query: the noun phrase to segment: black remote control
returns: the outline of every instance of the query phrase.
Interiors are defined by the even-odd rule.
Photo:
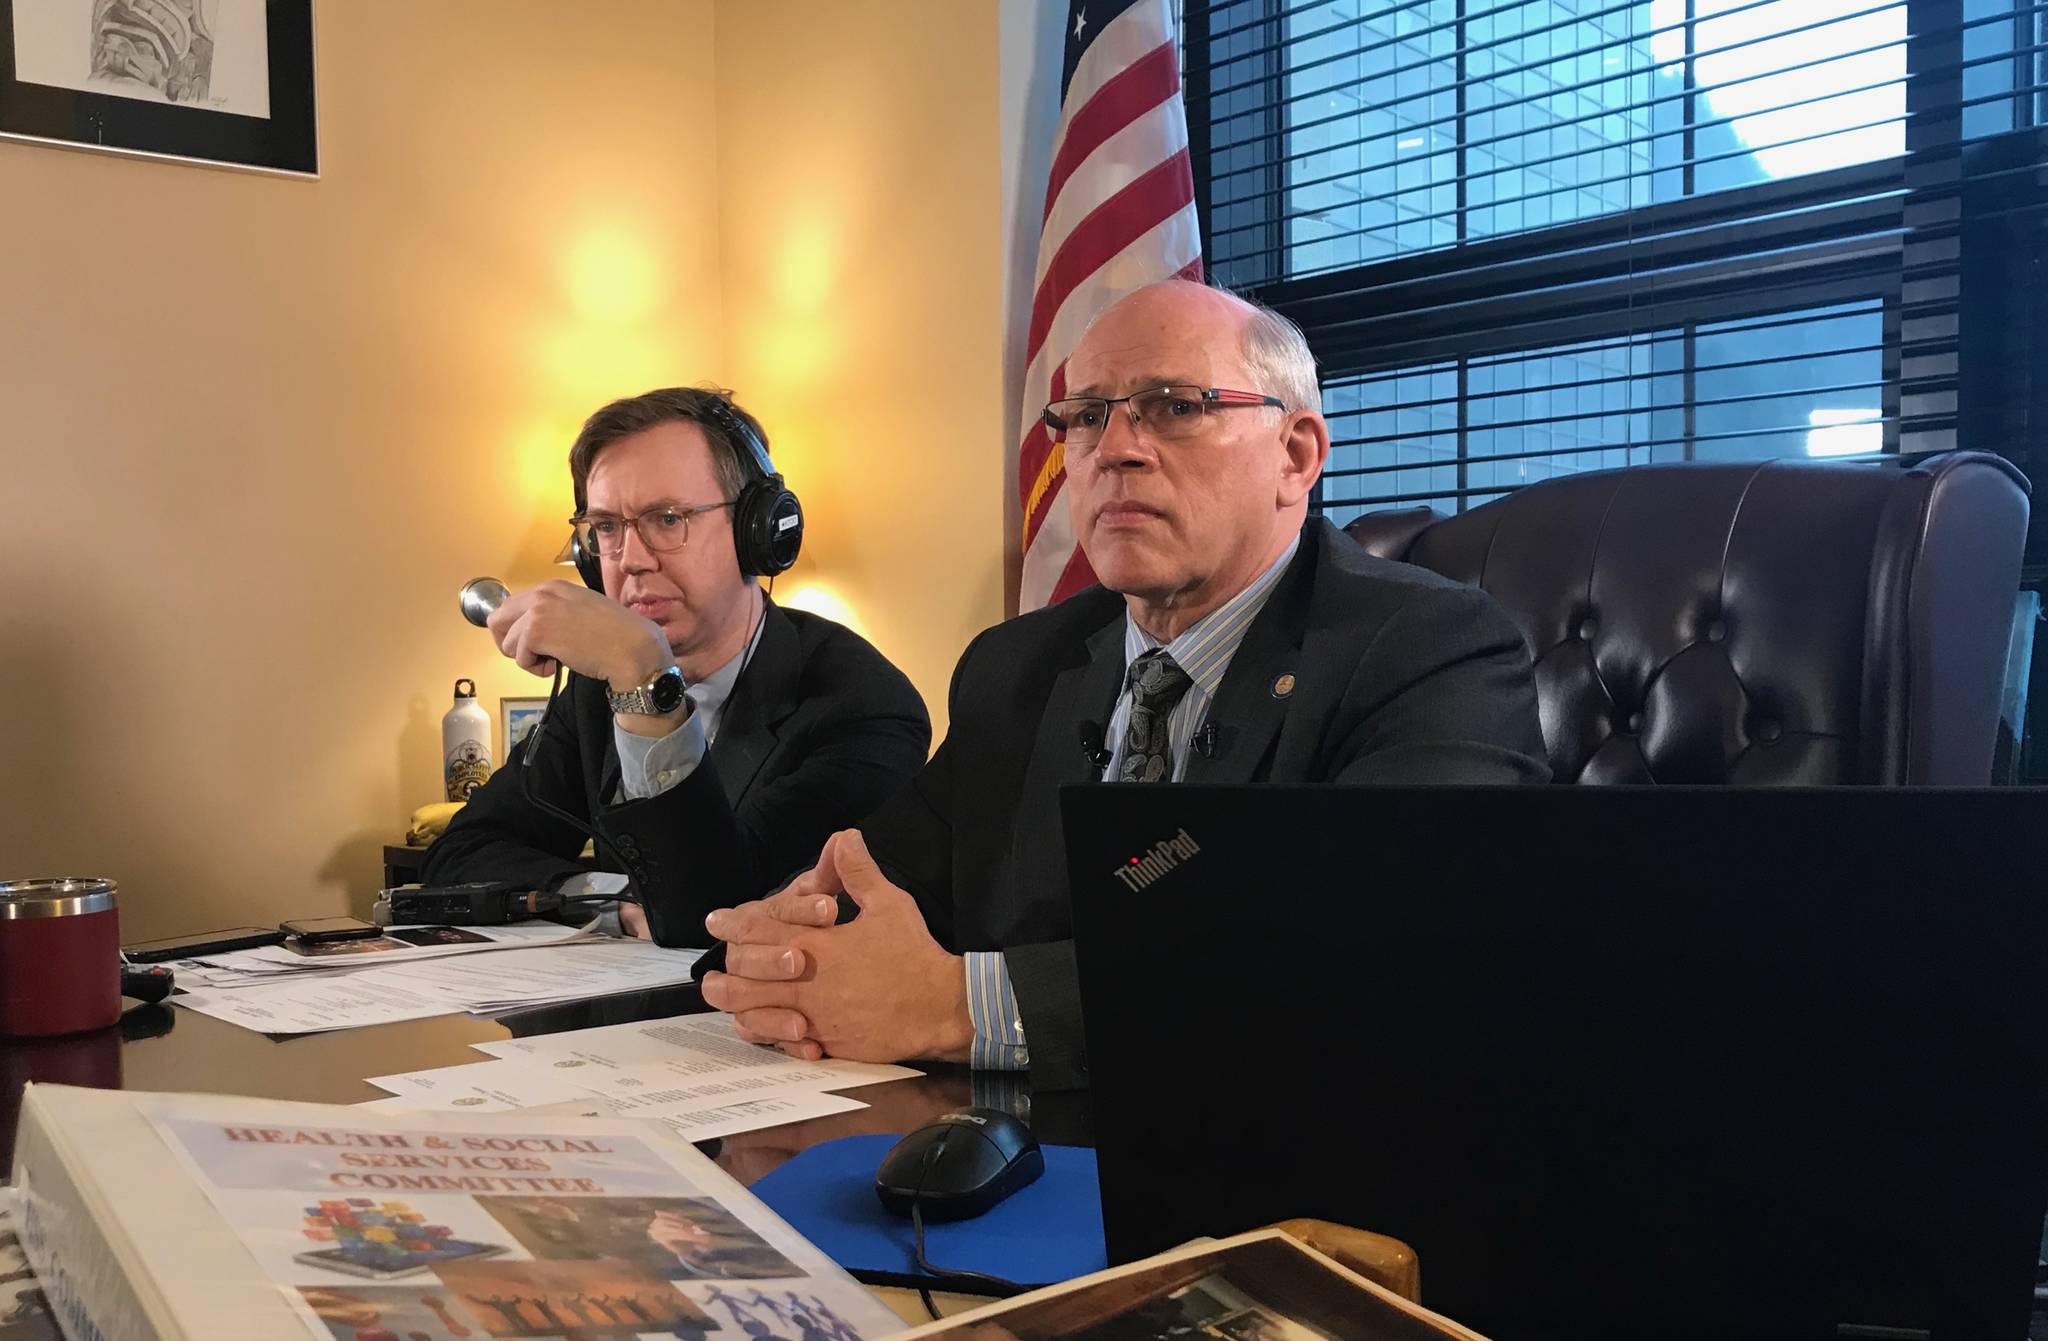
[[[147,1003],[157,1003],[166,999],[175,987],[174,971],[168,967],[159,965],[121,964],[120,969],[120,992],[122,996]]]

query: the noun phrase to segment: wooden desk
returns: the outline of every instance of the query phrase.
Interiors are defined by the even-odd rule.
[[[168,1005],[137,1008],[119,1026],[88,1035],[48,1040],[0,1040],[0,1181],[10,1172],[22,1089],[30,1081],[153,1091],[202,1092],[345,1104],[388,1096],[361,1078],[484,1060],[469,1044],[704,1011],[701,995],[691,986],[617,995],[520,1012],[495,1023],[460,1014],[324,1034],[275,1038]],[[849,1135],[904,1132],[973,1101],[973,1076],[964,1068],[938,1065],[919,1078],[862,1087],[856,1095],[868,1108],[699,1143],[733,1178],[749,1185],[812,1145]],[[1030,1118],[1042,1142],[1092,1145],[1085,1095],[1063,1094],[1038,1099]],[[927,1320],[916,1293],[905,1289],[878,1289],[876,1293],[910,1325]],[[942,1312],[950,1314],[988,1302],[983,1299],[934,1291]]]
[[[275,1038],[170,1006],[137,1008],[115,1029],[56,1040],[0,1040],[0,1172],[10,1169],[21,1091],[28,1080],[137,1090],[205,1092],[345,1104],[388,1096],[361,1078],[484,1060],[471,1043],[703,1011],[701,998],[693,986],[594,999],[521,1012],[498,1022],[457,1015],[307,1036]],[[805,1148],[846,1135],[908,1132],[940,1113],[972,1103],[972,1077],[964,1067],[933,1066],[924,1077],[863,1087],[855,1095],[869,1108],[700,1143],[734,1178],[749,1185]],[[1029,1117],[1042,1142],[1092,1145],[1085,1095],[1053,1095],[1037,1100]]]

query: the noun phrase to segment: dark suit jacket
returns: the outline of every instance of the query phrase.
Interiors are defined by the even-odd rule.
[[[1393,784],[1543,782],[1549,777],[1528,650],[1519,631],[1487,595],[1412,566],[1375,559],[1321,519],[1309,520],[1296,556],[1246,633],[1209,711],[1217,730],[1213,758],[1190,750],[1184,782]],[[935,937],[952,951],[1003,950],[1020,1007],[1035,1088],[1086,1084],[1058,787],[1100,777],[1082,737],[1108,723],[1122,685],[1125,605],[1121,596],[1098,587],[981,633],[961,656],[952,681],[950,734],[925,769],[862,827],[885,871],[917,897]],[[1283,673],[1295,678],[1284,698],[1275,689]]]
[[[924,703],[906,677],[863,639],[829,620],[768,604],[758,644],[723,709],[716,742],[690,777],[658,796],[611,805],[621,774],[604,686],[574,675],[537,735],[545,735],[529,765],[532,735],[470,799],[429,852],[422,879],[428,883],[500,879],[547,890],[585,869],[575,859],[585,835],[529,800],[521,781],[534,796],[598,828],[603,868],[625,871],[644,903],[654,939],[664,945],[708,945],[703,919],[711,910],[762,897],[813,863],[830,832],[855,825],[926,761],[931,729]]]

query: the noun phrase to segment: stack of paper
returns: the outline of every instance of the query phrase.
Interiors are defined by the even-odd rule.
[[[305,945],[285,944],[180,961],[173,964],[180,986],[198,985],[212,990],[267,985],[314,976],[327,976],[457,955],[564,943],[595,938],[591,928],[538,921],[499,927],[409,926],[389,928],[379,937]]]
[[[369,1079],[396,1097],[371,1103],[372,1107],[484,1112],[569,1104],[596,1115],[658,1119],[692,1141],[866,1107],[836,1092],[920,1074],[905,1067],[833,1060],[807,1063],[739,1039],[729,1015],[704,1014],[472,1045],[494,1060]]]
[[[527,928],[491,928],[493,944],[375,956],[373,966],[342,972],[288,966],[266,959],[273,969],[251,969],[240,955],[202,964],[237,975],[229,981],[181,973],[181,984],[201,984],[173,998],[175,1004],[248,1028],[272,1034],[299,1034],[365,1026],[464,1011],[486,1013],[687,983],[701,950],[668,950],[644,941],[590,937],[572,928],[552,927],[545,932]],[[504,932],[530,931],[526,940],[504,937]]]

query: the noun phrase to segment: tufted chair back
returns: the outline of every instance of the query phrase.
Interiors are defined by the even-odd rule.
[[[1985,785],[1991,774],[2005,661],[2029,509],[2027,480],[2000,457],[1957,451],[1909,467],[1795,460],[1651,465],[1553,478],[1449,519],[1422,508],[1363,515],[1345,529],[1366,548],[1487,589],[1519,625],[1534,651],[1543,732],[1557,781],[1815,786],[1848,783]]]

